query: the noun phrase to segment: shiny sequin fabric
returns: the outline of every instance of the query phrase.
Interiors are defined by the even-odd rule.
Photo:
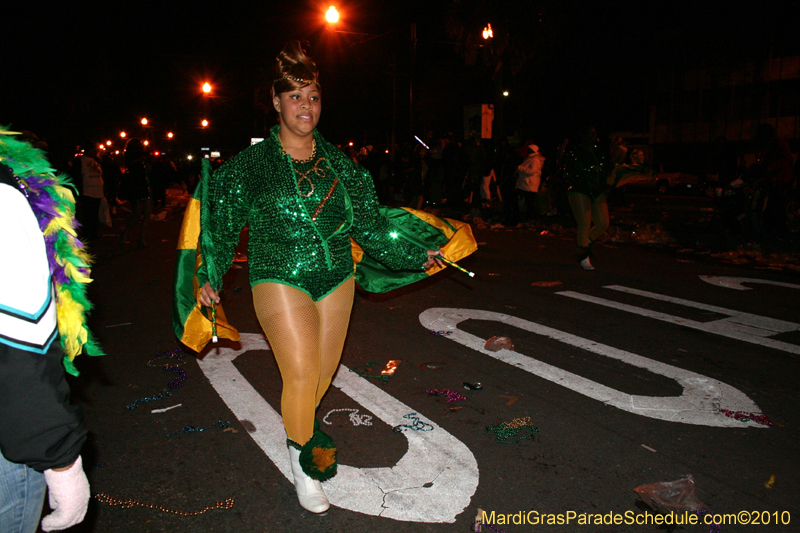
[[[593,199],[606,192],[605,183],[608,173],[605,167],[605,159],[597,149],[578,144],[566,152],[564,162],[564,170],[565,176],[570,185],[569,193],[581,193]]]
[[[202,182],[201,243],[204,263],[196,274],[201,284],[209,281],[216,290],[221,287],[221,279],[232,263],[235,247],[245,223],[249,225],[248,251],[251,286],[264,282],[277,282],[296,287],[306,292],[317,302],[354,274],[354,264],[351,253],[351,236],[368,253],[390,269],[420,271],[427,258],[426,251],[398,237],[388,222],[380,213],[372,179],[368,172],[314,132],[318,156],[309,163],[292,163],[290,156],[282,154],[277,125],[265,140],[244,150],[217,170],[207,184]],[[338,183],[313,222],[312,216],[331,189],[334,179],[338,179]],[[297,181],[304,174],[313,182],[313,192],[308,180]]]

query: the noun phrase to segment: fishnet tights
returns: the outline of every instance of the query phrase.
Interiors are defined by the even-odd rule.
[[[333,292],[315,303],[308,294],[296,288],[277,283],[259,283],[253,289],[254,307],[261,326],[270,344],[280,370],[283,383],[281,410],[288,438],[300,444],[307,442],[312,434],[316,407],[329,387],[340,360],[348,327],[354,296],[354,278],[352,277]]]

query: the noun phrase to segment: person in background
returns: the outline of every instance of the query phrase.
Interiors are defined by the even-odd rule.
[[[481,200],[484,172],[486,168],[486,153],[481,139],[478,133],[474,132],[467,143],[464,152],[466,161],[467,177],[467,188],[464,192],[465,195],[468,189],[470,193],[470,203],[471,209],[470,214],[474,217],[479,217],[481,214],[482,201]]]
[[[519,154],[519,150],[512,148],[506,139],[501,141],[501,148],[498,153],[497,160],[499,164],[498,177],[500,190],[502,194],[503,214],[503,218],[501,222],[502,226],[514,228],[518,226],[519,222],[519,202],[516,191],[517,173],[517,169],[524,158]]]
[[[446,143],[446,139],[432,137],[427,161],[428,166],[427,179],[427,195],[428,200],[432,206],[437,207],[441,204],[444,188],[444,173],[443,156]]]
[[[85,238],[91,241],[97,239],[99,235],[99,213],[101,201],[104,196],[104,183],[102,170],[97,158],[97,149],[89,144],[80,159],[82,181],[81,193],[79,200],[82,216],[81,222],[84,228]]]
[[[776,134],[775,130],[770,124],[762,124],[757,127],[753,140],[754,148],[756,152],[756,162],[748,171],[753,177],[753,181],[757,182],[760,197],[756,207],[762,211],[763,228],[765,236],[784,238],[788,236],[789,232],[787,213],[787,205],[792,192],[793,178],[793,160],[787,141]]]
[[[121,171],[119,166],[111,153],[105,152],[101,160],[101,169],[103,173],[103,177],[104,193],[109,205],[110,210],[112,214],[116,213],[116,208],[118,204],[118,194],[121,178]]]
[[[608,160],[607,159],[607,164],[611,169],[616,165],[625,163],[628,152],[628,148],[624,140],[621,136],[613,136],[610,140]]]
[[[442,156],[444,187],[444,195],[447,206],[452,209],[459,206],[463,200],[463,174],[460,173],[463,156],[460,144],[455,138],[452,133],[448,133],[444,138],[444,146]]]
[[[54,176],[42,152],[25,143],[12,138],[11,133],[0,129],[0,250],[0,341],[0,473],[0,532],[33,533],[38,530],[45,495],[48,491],[51,512],[41,520],[41,530],[52,531],[66,529],[82,521],[88,508],[90,492],[80,453],[87,438],[87,431],[80,410],[69,402],[70,389],[65,379],[64,352],[58,339],[62,323],[78,319],[83,332],[83,314],[62,309],[59,291],[74,280],[64,265],[75,266],[71,259],[80,257],[80,274],[86,277],[89,258],[72,232],[75,228],[73,195],[60,177]],[[66,345],[74,347],[73,356],[84,346],[69,336]],[[61,244],[61,251],[51,244],[56,238]],[[70,259],[65,259],[65,249],[70,249]],[[42,227],[47,227],[48,237],[43,236]]]
[[[526,206],[527,220],[530,221],[537,217],[537,194],[539,190],[541,182],[542,171],[545,161],[545,157],[540,154],[538,145],[531,143],[526,146],[526,157],[517,169],[516,190],[520,192],[524,197]]]
[[[124,180],[126,200],[130,200],[132,212],[126,223],[120,238],[121,245],[127,244],[130,230],[135,223],[141,219],[141,233],[138,243],[141,248],[149,247],[146,238],[150,222],[153,202],[152,182],[152,168],[141,140],[137,138],[130,138],[126,145],[125,154],[126,175]]]
[[[568,199],[577,224],[576,242],[577,246],[576,258],[584,270],[595,270],[590,260],[592,243],[605,232],[609,225],[608,208],[606,198],[608,170],[606,166],[606,159],[597,147],[597,134],[594,127],[584,126],[580,131],[576,141],[570,140],[564,155],[564,176],[570,184]]]

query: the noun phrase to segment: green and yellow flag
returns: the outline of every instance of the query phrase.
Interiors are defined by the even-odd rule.
[[[173,328],[176,335],[182,343],[199,353],[212,339],[211,309],[202,305],[199,301],[200,287],[196,275],[197,270],[203,262],[199,244],[200,230],[201,187],[198,185],[186,208],[177,246],[177,257],[174,276],[173,309]],[[227,322],[222,306],[218,304],[216,308],[216,330],[218,337],[238,341],[240,337],[239,332]],[[209,169],[204,159],[202,180],[208,179]]]
[[[477,250],[477,245],[469,223],[438,217],[429,213],[408,208],[396,208],[381,206],[380,211],[390,222],[400,237],[422,248],[434,250],[440,249],[446,260],[455,263]],[[390,270],[364,252],[355,241],[351,241],[353,258],[356,265],[356,281],[364,289],[371,292],[384,293],[426,278],[447,267],[435,266],[425,271],[400,271]]]

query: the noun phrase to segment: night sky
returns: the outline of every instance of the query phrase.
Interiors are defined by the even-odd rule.
[[[475,64],[465,64],[466,48],[455,43],[451,0],[351,1],[336,3],[343,17],[338,29],[370,35],[332,33],[324,28],[323,13],[332,2],[297,1],[291,2],[231,2],[215,4],[176,2],[20,2],[4,9],[4,80],[0,95],[0,124],[31,131],[47,141],[53,158],[65,157],[76,145],[116,138],[119,130],[158,139],[168,130],[177,133],[172,152],[195,150],[206,143],[232,150],[245,146],[251,136],[261,136],[276,119],[261,108],[274,57],[288,39],[307,40],[321,68],[323,114],[319,129],[334,142],[356,141],[382,145],[388,141],[394,108],[398,142],[429,130],[461,134],[462,111],[465,104],[491,103],[495,89],[490,62],[481,60],[487,49],[477,51]],[[456,3],[457,23],[479,34],[485,17],[497,32],[505,31],[516,54],[500,70],[504,87],[511,93],[504,110],[505,131],[543,140],[545,145],[581,122],[594,122],[602,132],[617,129],[641,131],[647,126],[648,98],[656,70],[733,60],[751,55],[798,53],[797,2],[598,3],[587,6],[585,2],[463,0]],[[414,116],[409,121],[409,74],[413,57]],[[198,88],[206,79],[215,85],[214,98],[204,99]],[[409,36],[412,22],[416,24],[417,46],[413,56]],[[206,132],[196,126],[204,115],[213,123]],[[143,132],[139,118],[148,117],[152,127]]]

